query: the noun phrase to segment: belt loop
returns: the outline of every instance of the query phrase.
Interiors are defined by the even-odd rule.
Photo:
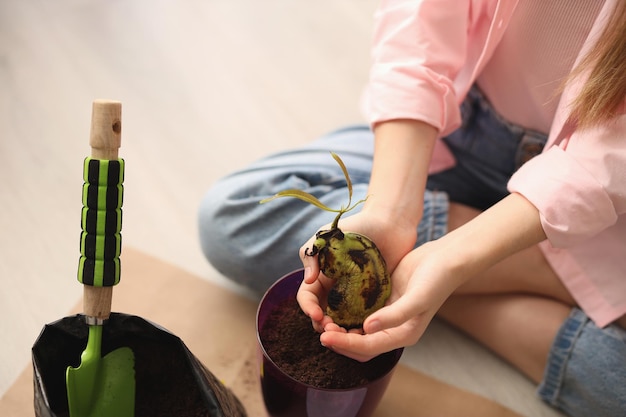
[[[527,130],[524,133],[519,143],[515,158],[516,170],[520,168],[525,163],[542,152],[547,140],[547,135],[535,131]]]
[[[462,127],[467,127],[469,122],[474,119],[474,116],[481,106],[483,106],[483,102],[485,99],[482,94],[479,88],[476,84],[473,84],[462,103],[460,107],[461,109]]]

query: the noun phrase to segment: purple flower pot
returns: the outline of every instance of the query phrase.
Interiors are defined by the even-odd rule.
[[[268,321],[271,312],[286,299],[295,297],[303,278],[303,270],[297,270],[281,278],[263,296],[257,311],[257,334],[261,387],[266,409],[271,417],[370,417],[379,403],[388,385],[394,370],[404,349],[397,349],[379,356],[375,361],[378,368],[375,378],[371,378],[369,383],[346,389],[334,389],[320,388],[297,380],[281,369],[268,354],[263,344],[265,326],[281,324]]]

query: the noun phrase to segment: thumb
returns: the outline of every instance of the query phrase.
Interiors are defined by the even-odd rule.
[[[407,297],[402,297],[392,304],[384,307],[370,315],[365,321],[363,325],[363,329],[366,334],[369,334],[396,327],[399,327],[417,315]]]
[[[310,245],[308,243],[300,248],[299,255],[303,265],[304,271],[304,282],[307,284],[312,284],[318,277],[320,272],[318,260],[317,256],[312,256],[307,253],[307,249]]]

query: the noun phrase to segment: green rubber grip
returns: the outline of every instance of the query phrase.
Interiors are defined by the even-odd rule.
[[[124,159],[112,160],[100,160],[86,157],[83,168],[83,176],[84,180],[82,198],[83,207],[81,221],[80,257],[78,271],[78,281],[85,285],[101,287],[119,284],[121,269],[120,264],[123,190],[124,168]]]

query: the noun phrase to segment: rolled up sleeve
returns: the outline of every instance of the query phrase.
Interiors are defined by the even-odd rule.
[[[619,116],[615,122],[608,125],[575,133],[559,146],[553,146],[521,167],[511,178],[508,185],[509,191],[520,193],[538,208],[545,233],[552,246],[558,248],[566,248],[574,246],[592,237],[616,223],[619,216],[626,212],[626,116]]]
[[[449,0],[438,0],[408,1],[390,0],[382,2],[375,16],[375,21],[370,78],[364,94],[363,109],[368,121],[373,125],[383,121],[403,118],[421,120],[434,126],[444,135],[460,125],[459,102],[454,90],[453,79],[463,65],[466,56],[469,7],[469,1]]]

